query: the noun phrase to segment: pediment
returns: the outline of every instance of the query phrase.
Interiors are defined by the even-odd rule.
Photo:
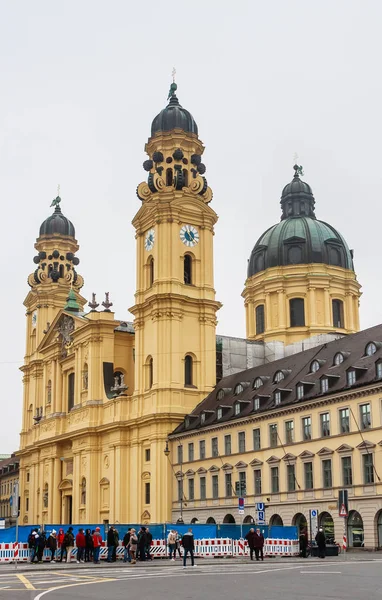
[[[283,461],[287,462],[290,461],[296,461],[297,459],[296,455],[295,455],[291,453],[287,453],[283,458]]]
[[[361,450],[375,448],[376,444],[371,442],[367,440],[363,440],[360,444],[356,446],[357,448],[357,449]]]
[[[256,458],[254,459],[250,462],[250,466],[254,467],[258,467],[264,464],[263,463],[261,460],[260,460]]]
[[[175,473],[175,477],[178,479],[180,479],[184,477],[184,473],[182,471],[178,471]]]
[[[299,458],[304,459],[309,458],[313,458],[314,456],[315,455],[311,452],[306,450],[299,455]]]
[[[222,466],[222,470],[226,471],[231,470],[233,470],[233,465],[229,464],[230,463],[226,463]]]
[[[289,244],[294,242],[299,243],[306,243],[306,239],[298,236],[292,236],[284,240],[284,244],[285,243]]]
[[[84,318],[68,311],[61,310],[56,316],[52,323],[51,323],[47,332],[44,336],[37,349],[38,352],[44,352],[47,348],[53,344],[62,344],[61,336],[58,329],[68,332],[68,336],[74,333],[74,332],[88,323]],[[74,324],[71,327],[70,323]]]
[[[217,465],[213,465],[207,470],[210,472],[218,472],[220,470],[219,467],[215,466]]]
[[[330,455],[334,453],[334,451],[326,447],[322,447],[317,453],[318,456],[325,456]]]
[[[273,455],[274,456],[272,456],[265,461],[269,464],[274,463],[279,463],[281,459]]]
[[[73,483],[71,479],[63,479],[60,483],[58,487],[59,490],[67,490],[72,489],[73,485]]]
[[[206,474],[207,472],[207,471],[204,467],[200,467],[197,471],[197,474]]]
[[[195,475],[195,471],[191,469],[189,469],[185,472],[185,476],[188,477],[190,477]]]
[[[236,463],[235,467],[238,469],[243,469],[248,467],[248,464],[243,461],[238,461],[240,462]]]
[[[342,453],[352,451],[354,450],[354,448],[347,444],[343,444],[336,449],[336,450],[338,453]]]

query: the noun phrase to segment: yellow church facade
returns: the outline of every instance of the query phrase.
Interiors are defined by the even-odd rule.
[[[143,164],[148,178],[136,188],[140,206],[133,220],[136,240],[136,292],[132,308],[134,323],[116,319],[108,293],[100,307],[94,295],[89,305],[81,294],[84,278],[77,272],[79,247],[73,224],[63,215],[59,196],[53,201],[54,211],[41,226],[36,243],[35,270],[28,278],[30,290],[24,302],[27,316],[25,361],[22,368],[24,385],[23,418],[19,455],[20,467],[21,522],[25,524],[74,523],[158,523],[178,518],[179,477],[174,477],[179,430],[195,411],[217,391],[216,321],[220,303],[215,299],[213,243],[217,215],[212,207],[212,191],[205,178],[204,147],[199,138],[197,125],[191,114],[178,103],[175,84],[171,85],[168,105],[155,117],[145,149],[148,157]],[[315,219],[313,193],[296,166],[294,180],[283,189],[281,222],[263,234],[256,244],[250,258],[244,292],[248,346],[254,354],[263,346],[284,347],[286,356],[296,353],[302,341],[310,347],[357,332],[360,290],[353,267],[352,253],[341,235],[329,225]],[[226,496],[213,496],[206,478],[206,491],[215,507],[228,505]],[[222,468],[214,463],[199,468]]]

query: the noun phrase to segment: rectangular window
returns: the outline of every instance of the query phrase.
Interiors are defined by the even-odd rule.
[[[277,447],[278,443],[278,439],[277,424],[272,424],[269,426],[270,438],[270,447],[275,448],[273,447]]]
[[[261,469],[258,469],[254,470],[254,485],[255,495],[261,495],[262,493],[262,486]]]
[[[328,413],[324,413],[320,415],[320,419],[321,435],[322,437],[326,437],[330,436],[330,414]]]
[[[230,455],[232,450],[231,449],[231,435],[225,435],[224,439],[225,455]]]
[[[202,476],[204,477],[200,477],[200,498],[201,500],[205,500],[206,498],[206,477]]]
[[[297,399],[299,400],[303,398],[304,396],[304,385],[302,384],[298,384],[297,387]]]
[[[277,467],[271,467],[271,489],[272,493],[279,493],[279,468]]]
[[[381,379],[382,377],[382,362],[380,361],[376,363],[376,378]]]
[[[245,496],[246,494],[246,473],[242,471],[243,472],[239,472],[239,484],[240,496]]]
[[[255,411],[259,410],[260,406],[260,399],[259,397],[255,397],[253,400],[253,410]]]
[[[288,464],[287,467],[287,486],[288,492],[292,492],[295,491],[296,487],[295,478],[295,465],[293,464]]]
[[[150,449],[145,449],[145,461],[148,462],[150,461]]]
[[[145,504],[150,504],[150,482],[146,482],[145,485]]]
[[[290,300],[290,327],[298,327],[305,326],[304,302],[304,299],[299,298],[295,298]]]
[[[26,474],[26,482],[29,483],[30,479],[30,474],[29,470]]]
[[[355,384],[356,382],[356,372],[353,368],[352,370],[347,371],[347,385],[350,386]]]
[[[188,482],[188,499],[191,500],[189,501],[194,500],[194,479],[189,479]]]
[[[245,451],[245,446],[246,448],[245,439],[245,432],[239,432],[238,435],[238,449],[240,453],[246,452]]]
[[[286,442],[287,444],[295,442],[294,441],[294,422],[295,421],[292,420],[285,422],[285,434]]]
[[[199,453],[200,459],[205,459],[206,454],[205,449],[205,440],[201,440],[200,442],[199,440]]]
[[[265,322],[264,305],[260,305],[255,308],[256,319],[256,335],[262,334],[265,330]]]
[[[274,395],[275,405],[280,405],[281,403],[281,393],[280,391],[276,391]]]
[[[305,417],[302,419],[303,439],[304,440],[311,440],[311,417]]]
[[[323,483],[323,487],[327,489],[328,488],[332,488],[332,463],[331,459],[327,459],[322,461]]]
[[[178,445],[177,450],[178,463],[181,464],[183,463],[183,447],[180,443],[180,445]]]
[[[348,433],[350,430],[350,426],[349,409],[347,408],[343,408],[345,409],[340,409],[339,413],[340,419],[340,429],[341,433]]]
[[[313,463],[311,462],[308,462],[304,463],[304,473],[305,485],[305,489],[313,489]]]
[[[333,325],[336,328],[344,328],[343,306],[343,302],[339,300],[333,300],[332,303]]]
[[[241,409],[241,405],[240,402],[236,402],[236,404],[234,406],[234,412],[235,416],[240,414]]]
[[[253,446],[254,450],[260,450],[261,448],[260,429],[261,428],[257,428],[253,430]]]
[[[29,497],[26,497],[25,500],[25,511],[28,512],[29,510]]]
[[[321,393],[325,393],[328,391],[329,387],[329,381],[327,377],[320,379],[320,383]]]
[[[364,484],[373,484],[374,482],[374,472],[373,459],[373,455],[369,453],[363,455],[363,466]]]
[[[188,446],[188,459],[189,461],[193,461],[194,459],[194,443],[189,443]]]
[[[352,484],[352,464],[351,457],[342,457],[341,461],[342,465],[342,471],[343,485],[346,486],[351,486]]]
[[[232,497],[232,474],[230,473],[226,473],[225,476],[225,496],[229,498],[230,497]]]
[[[370,404],[368,403],[366,404],[360,405],[360,420],[361,428],[362,430],[369,429],[371,426],[371,421]]]
[[[218,457],[219,454],[218,449],[218,439],[219,438],[215,437],[213,439],[212,437],[211,443],[212,457]]]
[[[217,499],[219,496],[218,476],[219,475],[213,475],[212,478],[212,495],[213,499]]]
[[[75,401],[75,375],[76,374],[72,373],[68,375],[68,411],[69,411],[74,407]]]

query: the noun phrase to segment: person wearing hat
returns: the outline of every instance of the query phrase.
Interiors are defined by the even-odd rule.
[[[315,537],[315,540],[317,544],[318,548],[318,554],[319,558],[325,558],[326,554],[326,539],[325,534],[322,527],[320,527]]]
[[[136,564],[136,555],[138,542],[138,538],[136,534],[136,531],[133,527],[130,532],[130,537],[128,546],[129,548],[129,552],[131,556],[131,564]]]
[[[100,564],[99,556],[100,552],[100,549],[102,545],[102,537],[100,531],[100,527],[96,527],[95,531],[93,535],[93,559],[95,564]]]
[[[57,539],[56,530],[53,529],[49,536],[47,541],[46,546],[49,550],[51,553],[51,563],[55,563],[55,555],[57,548]]]

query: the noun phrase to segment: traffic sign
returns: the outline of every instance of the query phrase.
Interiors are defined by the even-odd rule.
[[[346,511],[347,514],[349,512],[348,501],[348,490],[344,489],[343,490],[339,490],[338,501],[338,508],[339,512],[344,504]]]
[[[239,509],[238,511],[239,515],[244,515],[245,512],[244,509]]]
[[[342,504],[339,511],[339,516],[342,517],[347,517],[348,515],[348,513],[345,504]]]
[[[245,502],[244,498],[242,497],[241,496],[238,500],[238,505],[239,511],[242,510],[244,510]]]
[[[318,512],[320,512],[316,509],[310,509],[310,522],[311,532],[312,534],[316,532],[318,528]]]
[[[257,511],[257,524],[260,525],[264,525],[265,523],[265,512],[264,510],[262,510]]]
[[[256,510],[259,511],[264,511],[264,503],[260,502],[262,503],[256,503]]]

